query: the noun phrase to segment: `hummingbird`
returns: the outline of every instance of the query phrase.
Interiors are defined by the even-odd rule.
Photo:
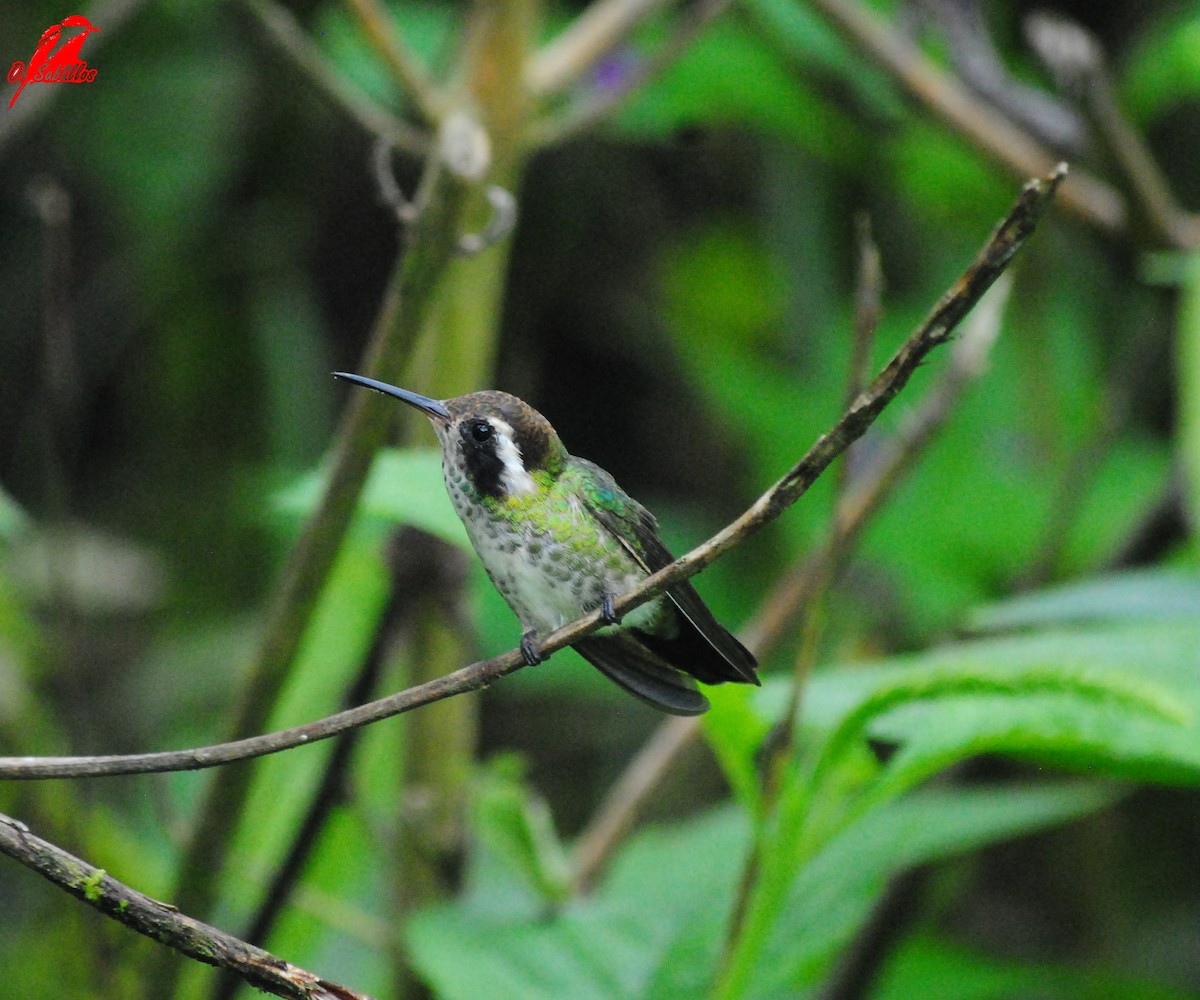
[[[389,395],[419,410],[431,421],[441,448],[445,488],[489,577],[524,627],[519,647],[528,666],[543,661],[538,637],[599,608],[605,626],[571,645],[601,673],[633,695],[663,712],[685,716],[705,713],[710,704],[694,682],[759,684],[754,656],[718,622],[689,581],[681,582],[620,618],[613,609],[614,598],[675,560],[660,538],[655,516],[621,489],[610,474],[588,460],[570,455],[547,418],[522,400],[502,391],[480,391],[440,401],[354,373],[334,372],[336,377]]]

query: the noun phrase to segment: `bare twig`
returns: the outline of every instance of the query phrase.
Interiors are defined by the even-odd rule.
[[[427,124],[434,125],[440,121],[445,104],[431,82],[425,69],[415,54],[410,50],[386,11],[376,0],[347,0],[356,14],[366,36],[411,99],[417,111]]]
[[[871,350],[882,313],[883,275],[878,247],[874,239],[869,215],[862,211],[856,218],[856,240],[858,251],[857,274],[855,288],[852,351],[848,375],[847,405],[860,392],[867,373]]]
[[[671,716],[659,725],[650,739],[638,752],[598,808],[592,821],[575,842],[573,853],[574,886],[579,893],[588,891],[613,849],[631,829],[641,805],[700,730],[699,717]]]
[[[705,542],[614,600],[612,610],[621,615],[704,569],[751,534],[775,519],[800,498],[839,454],[860,437],[901,389],[932,350],[946,342],[961,319],[992,285],[1033,230],[1067,172],[1062,163],[1049,177],[1028,182],[1010,214],[1003,220],[972,263],[890,361],[826,434],[822,435],[801,460],[743,514]],[[20,779],[76,777],[198,769],[255,757],[325,739],[356,726],[368,724],[459,693],[483,687],[525,665],[521,652],[515,650],[466,666],[443,677],[359,707],[302,726],[209,747],[156,753],[99,757],[0,758],[0,778]],[[586,636],[604,623],[599,609],[544,636],[541,647],[547,655]]]
[[[178,911],[175,907],[150,898],[109,876],[104,870],[95,867],[31,833],[24,824],[0,814],[0,851],[114,920],[197,961],[231,970],[257,989],[293,1000],[370,1000],[365,995],[326,980]]]
[[[1083,156],[1091,146],[1087,126],[1072,104],[1031,83],[1022,81],[1010,73],[992,38],[993,33],[984,12],[982,0],[917,0],[906,9],[918,11],[924,24],[945,38],[948,55],[957,74],[972,91],[1062,157],[1072,160]]]
[[[288,10],[274,0],[245,0],[247,8],[261,24],[269,40],[278,47],[294,66],[298,69],[352,119],[371,134],[385,139],[397,148],[412,154],[426,154],[430,145],[430,137],[382,108],[346,81],[345,77],[334,68]]]
[[[565,110],[546,116],[535,122],[531,130],[534,145],[551,145],[583,132],[611,117],[614,111],[639,90],[655,79],[683,55],[710,21],[729,6],[730,0],[699,0],[673,25],[670,37],[657,48],[653,55],[622,67],[619,78],[603,87],[597,86],[590,89],[585,96],[568,105]]]
[[[671,0],[595,0],[586,10],[572,21],[570,26],[544,47],[531,59],[526,72],[526,82],[533,93],[543,95],[561,92],[576,82],[652,13],[668,5]]]
[[[866,487],[848,492],[838,498],[831,539],[807,565],[802,590],[793,606],[803,611],[803,639],[796,659],[787,707],[768,743],[770,756],[763,785],[764,812],[769,816],[777,806],[780,788],[778,779],[793,752],[796,733],[794,721],[799,718],[809,675],[815,665],[822,624],[822,599],[869,518],[903,473],[912,467],[911,458],[926,445],[935,430],[943,425],[966,386],[980,374],[999,331],[1002,306],[1007,297],[1008,274],[1001,276],[994,294],[985,300],[991,307],[976,309],[961,338],[953,345],[951,361],[942,379],[924,402],[917,421],[902,429],[884,460],[876,460],[874,474],[862,477]],[[744,866],[726,936],[726,961],[736,947],[755,887],[762,876],[763,857],[761,840],[755,839]]]
[[[919,49],[858,0],[808,0],[819,12],[859,51],[903,85],[914,99],[1017,176],[1039,175],[1050,169],[1057,157],[1020,128],[1014,125],[923,56]],[[1063,186],[1059,199],[1064,208],[1107,234],[1124,234],[1129,223],[1125,202],[1115,190],[1096,178],[1075,168],[1069,181]]]
[[[1129,122],[1121,109],[1100,42],[1080,24],[1061,15],[1040,11],[1029,16],[1026,22],[1027,35],[1038,54],[1055,74],[1064,90],[1079,100],[1099,139],[1110,154],[1136,212],[1135,220],[1156,244],[1167,248],[1190,249],[1200,244],[1200,218],[1183,210],[1175,198],[1170,186],[1140,134]]]

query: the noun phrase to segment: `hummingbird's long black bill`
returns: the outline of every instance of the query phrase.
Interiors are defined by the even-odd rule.
[[[430,417],[446,421],[451,420],[451,414],[440,401],[358,374],[343,372],[333,372],[335,377],[357,384],[394,397],[414,407]]]

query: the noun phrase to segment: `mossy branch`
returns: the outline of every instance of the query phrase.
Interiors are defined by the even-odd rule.
[[[142,894],[88,863],[32,833],[25,825],[0,813],[0,853],[9,856],[112,919],[197,961],[231,970],[255,988],[291,1000],[370,1000],[366,995],[324,979],[186,915],[170,905]]]

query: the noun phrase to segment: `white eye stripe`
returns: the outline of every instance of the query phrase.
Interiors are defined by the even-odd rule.
[[[536,492],[536,485],[526,468],[512,428],[508,423],[494,416],[490,421],[495,431],[495,455],[503,463],[503,471],[500,476],[501,484],[506,494],[518,496]]]

